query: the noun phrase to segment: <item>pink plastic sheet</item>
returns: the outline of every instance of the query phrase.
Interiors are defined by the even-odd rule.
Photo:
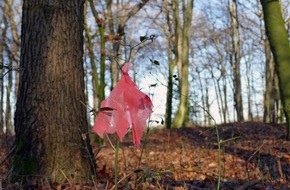
[[[112,91],[108,98],[101,102],[100,110],[96,117],[94,126],[92,130],[96,133],[102,138],[105,132],[111,134],[116,132],[122,142],[124,137],[128,132],[129,129],[132,129],[133,137],[133,142],[137,147],[141,145],[140,142],[144,129],[146,125],[146,121],[152,112],[153,105],[149,96],[140,91],[130,77],[128,73],[130,67],[130,63],[126,63],[122,68],[122,75],[120,80]]]

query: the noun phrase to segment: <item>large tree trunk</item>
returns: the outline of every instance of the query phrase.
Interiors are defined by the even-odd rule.
[[[83,0],[64,1],[44,0],[37,1],[33,0],[24,0],[23,5],[21,45],[21,57],[20,62],[21,72],[15,119],[16,141],[16,145],[13,168],[14,179],[23,175],[42,176],[46,179],[50,179],[55,182],[62,183],[66,181],[65,177],[88,181],[93,173],[95,167],[89,142],[88,133],[88,124],[86,118],[86,109],[82,104],[85,100],[84,90],[83,49],[83,29],[84,9]]]
[[[287,31],[286,31],[280,5],[278,0],[261,0],[261,2],[263,9],[265,23],[266,31],[270,43],[271,51],[272,51],[275,63],[275,68],[278,76],[280,93],[281,98],[287,123],[287,139],[289,139],[290,123],[290,77],[289,72],[290,74],[290,50]]]

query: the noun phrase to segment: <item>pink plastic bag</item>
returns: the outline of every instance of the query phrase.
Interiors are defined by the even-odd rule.
[[[146,123],[146,121],[152,112],[153,106],[150,97],[139,90],[128,74],[128,71],[130,67],[130,63],[126,63],[122,69],[123,72],[120,80],[112,91],[108,98],[101,102],[100,111],[96,117],[94,126],[92,131],[98,134],[102,139],[105,132],[111,134],[115,132],[117,133],[121,141],[127,133],[131,127],[133,134],[133,141],[136,147],[141,146],[140,142]]]

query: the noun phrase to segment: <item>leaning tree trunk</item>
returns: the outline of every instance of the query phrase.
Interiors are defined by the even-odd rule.
[[[263,9],[265,23],[266,31],[270,44],[271,50],[272,51],[275,63],[275,68],[278,76],[280,93],[287,124],[287,139],[289,139],[290,123],[290,74],[289,76],[290,70],[290,50],[288,36],[287,32],[285,28],[284,22],[281,11],[281,8],[278,0],[261,0],[261,2]]]
[[[73,178],[79,180],[86,181],[90,179],[94,169],[94,164],[88,137],[88,124],[86,118],[86,108],[82,105],[85,101],[84,88],[83,51],[83,25],[84,9],[83,0],[62,1],[46,0],[24,0],[23,5],[21,44],[21,55],[20,62],[21,72],[15,119],[16,141],[16,147],[14,155],[13,172],[14,179],[24,176],[41,176],[46,179],[61,183],[65,182],[67,178]]]

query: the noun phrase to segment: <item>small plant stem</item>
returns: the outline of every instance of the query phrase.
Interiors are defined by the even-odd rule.
[[[221,143],[219,135],[218,127],[215,122],[216,136],[217,136],[218,148],[218,179],[217,190],[221,189],[220,188],[221,176],[221,168],[222,170],[221,165],[222,161],[221,160]]]
[[[115,189],[118,190],[118,159],[119,145],[119,140],[118,138],[115,150],[115,161],[114,166],[115,172],[114,170],[115,174],[115,180],[114,178],[115,182]]]

